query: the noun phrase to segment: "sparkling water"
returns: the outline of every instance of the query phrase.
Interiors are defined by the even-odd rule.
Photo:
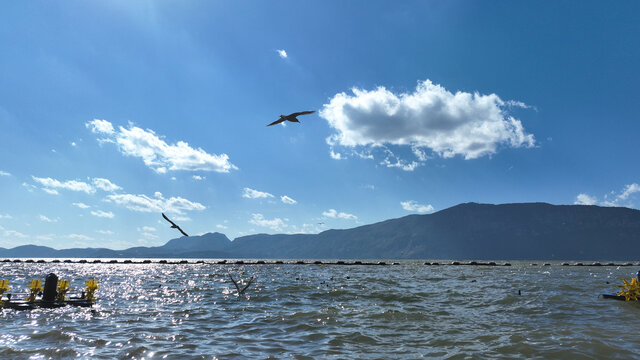
[[[512,262],[513,266],[428,266],[421,262],[402,261],[395,265],[274,264],[272,260],[260,265],[220,264],[208,259],[204,264],[153,264],[0,263],[0,279],[10,279],[14,299],[26,291],[28,279],[42,279],[51,272],[71,281],[72,293],[80,292],[88,278],[98,278],[97,303],[93,308],[38,309],[30,311],[2,310],[0,320],[0,359],[90,358],[181,359],[187,358],[316,359],[402,359],[435,358],[454,359],[477,358],[539,359],[560,358],[630,359],[640,357],[640,343],[637,331],[640,309],[637,303],[601,299],[598,294],[617,292],[622,280],[634,277],[638,267],[619,266],[563,266],[559,263],[533,265],[528,262]],[[256,280],[239,296],[229,273],[239,282],[247,283],[253,275]]]

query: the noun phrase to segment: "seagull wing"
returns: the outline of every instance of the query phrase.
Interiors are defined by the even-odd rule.
[[[162,214],[163,218],[166,220],[174,226],[178,227],[177,226],[173,221],[172,221],[163,213]]]
[[[172,228],[176,228],[177,229],[185,236],[189,236],[188,234],[184,232],[181,228],[172,221],[163,213],[162,214],[163,218],[168,221],[168,222],[172,224]]]
[[[286,120],[286,118],[281,118],[267,125],[268,126],[270,126],[278,124]]]
[[[247,284],[239,293],[240,294],[244,293],[251,284],[255,278],[253,275]]]
[[[236,281],[235,281],[230,273],[228,273],[228,275],[234,284],[236,288],[238,293],[240,293],[240,289]]]
[[[296,117],[300,115],[312,114],[316,112],[314,111],[301,111],[303,112],[299,112],[293,113],[287,116],[288,117]]]
[[[183,231],[180,227],[176,225],[177,228],[183,235],[188,237],[189,235]]]

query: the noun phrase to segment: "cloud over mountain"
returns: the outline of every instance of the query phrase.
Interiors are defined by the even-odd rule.
[[[434,211],[434,207],[433,206],[429,204],[425,205],[420,204],[413,200],[402,202],[401,201],[401,205],[404,210],[416,212],[421,213],[425,213]]]
[[[410,148],[420,163],[426,161],[425,150],[444,158],[448,158],[459,155],[466,159],[473,159],[497,153],[500,146],[513,147],[531,147],[535,145],[534,135],[526,133],[521,121],[506,113],[509,106],[527,107],[527,105],[516,101],[505,102],[496,94],[485,95],[477,93],[460,92],[453,93],[429,80],[418,82],[415,92],[396,94],[381,86],[373,90],[353,88],[351,95],[343,92],[333,96],[320,112],[320,116],[326,120],[336,133],[327,138],[333,158],[342,157],[335,150],[340,146],[358,154],[393,145]],[[401,161],[390,161],[386,155],[382,165],[401,167],[411,171],[415,166],[407,166]]]
[[[152,198],[146,195],[124,194],[116,194],[108,195],[106,199],[108,201],[124,207],[130,210],[141,212],[168,212],[182,214],[184,209],[186,211],[191,211],[195,210],[200,211],[205,209],[205,206],[197,202],[193,202],[180,197],[171,197],[166,200],[160,192],[156,192]]]

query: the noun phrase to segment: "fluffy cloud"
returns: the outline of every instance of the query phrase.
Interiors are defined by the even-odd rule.
[[[93,178],[92,182],[95,187],[104,191],[112,192],[118,190],[123,189],[119,186],[110,182],[110,180],[102,178]]]
[[[105,191],[111,192],[122,189],[121,187],[111,182],[110,180],[102,178],[95,178],[91,179],[92,184],[85,182],[76,180],[62,181],[48,177],[46,178],[41,178],[32,176],[33,180],[43,186],[42,190],[50,194],[57,195],[58,193],[57,189],[62,189],[87,193],[88,194],[92,194],[96,192],[96,188]]]
[[[88,194],[95,193],[95,188],[89,184],[81,181],[73,180],[62,182],[58,180],[49,177],[45,178],[40,178],[32,176],[33,180],[42,185],[45,189],[54,190],[50,193],[57,194],[56,188],[64,189],[73,191],[84,192]]]
[[[333,150],[338,145],[356,152],[356,148],[383,149],[390,145],[409,147],[417,158],[418,162],[391,161],[384,152],[385,160],[382,165],[410,170],[427,160],[425,149],[444,158],[448,158],[459,155],[469,160],[496,153],[500,146],[519,147],[531,147],[535,145],[534,136],[526,133],[520,120],[507,114],[507,108],[511,106],[527,107],[519,102],[505,102],[496,94],[484,95],[477,93],[458,92],[454,94],[429,80],[418,83],[414,92],[395,94],[383,87],[371,91],[355,88],[351,89],[352,95],[341,93],[334,95],[320,112],[320,116],[326,120],[336,132],[326,139],[330,146],[332,158],[338,159],[343,156]]]
[[[101,210],[97,210],[95,211],[91,211],[90,213],[95,216],[98,217],[109,218],[113,218],[114,216],[115,215],[111,212],[106,212]]]
[[[283,49],[280,49],[276,50],[276,51],[280,57],[284,59],[288,57],[287,52]]]
[[[76,202],[78,203],[72,203],[72,205],[78,207],[82,209],[86,209],[91,207],[90,206],[80,202]]]
[[[11,238],[15,238],[24,239],[29,237],[29,236],[24,234],[17,231],[11,230],[6,230],[3,232],[3,236],[6,237]]]
[[[579,194],[579,196],[578,194],[574,203],[576,205],[594,205],[598,202],[596,198],[583,193]]]
[[[434,207],[433,206],[429,204],[425,205],[419,204],[415,201],[414,200],[410,200],[410,201],[401,202],[401,205],[404,210],[421,213],[425,213],[434,211]]]
[[[357,216],[350,214],[342,212],[338,212],[337,210],[333,209],[329,209],[329,210],[322,213],[323,216],[329,218],[335,218],[346,219],[357,220]]]
[[[40,220],[42,221],[51,223],[59,221],[56,219],[51,219],[43,215],[39,215]]]
[[[93,238],[85,235],[79,234],[70,234],[65,236],[67,238],[77,240],[93,240]]]
[[[249,223],[259,226],[263,227],[267,227],[275,231],[282,231],[283,228],[287,227],[287,224],[282,220],[284,219],[276,218],[269,220],[270,219],[265,219],[263,215],[258,213],[254,213],[251,220],[249,220]]]
[[[0,170],[0,176],[11,176],[11,174],[7,172]]]
[[[617,197],[621,200],[626,200],[633,194],[637,192],[640,192],[640,186],[636,183],[632,183],[634,184],[626,185],[624,191]]]
[[[191,177],[195,180],[201,181],[205,179],[205,177],[198,175],[194,175]]]
[[[283,196],[281,196],[281,201],[286,204],[290,204],[292,205],[297,203],[297,201],[285,195]]]
[[[153,198],[145,195],[123,194],[113,194],[107,196],[107,201],[109,201],[125,207],[130,210],[142,212],[168,212],[182,214],[183,210],[188,211],[196,210],[200,211],[205,209],[205,206],[197,202],[193,202],[180,197],[172,197],[166,200],[160,192],[156,192]]]
[[[121,126],[116,131],[109,121],[95,119],[85,124],[92,132],[106,137],[99,140],[115,143],[122,154],[143,159],[145,165],[159,173],[165,173],[169,170],[208,171],[213,171],[226,173],[238,168],[229,161],[229,156],[225,154],[209,154],[200,148],[194,149],[187,142],[179,141],[174,144],[169,144],[149,129],[145,130],[131,125],[128,129]]]
[[[272,198],[275,196],[271,194],[266,192],[263,192],[249,188],[244,188],[242,197],[251,199],[264,198]]]
[[[88,128],[91,128],[92,133],[110,135],[115,133],[113,125],[108,121],[104,120],[94,119],[94,120],[87,123],[84,125]]]
[[[577,196],[574,204],[581,205],[598,205],[614,207],[620,206],[633,207],[631,202],[634,195],[640,191],[640,185],[636,183],[632,183],[624,186],[624,189],[619,193],[612,191],[604,196],[604,200],[599,203],[596,197],[582,193]]]

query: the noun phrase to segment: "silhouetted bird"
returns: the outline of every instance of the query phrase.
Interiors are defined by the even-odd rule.
[[[305,111],[301,112],[298,112],[287,115],[280,115],[279,119],[272,123],[266,126],[270,126],[281,123],[285,121],[295,122],[299,122],[299,121],[296,116],[315,113],[315,111]]]
[[[163,213],[162,214],[163,218],[173,225],[170,227],[173,228],[177,229],[185,236],[189,236],[188,234],[184,232],[181,228],[172,221]]]

